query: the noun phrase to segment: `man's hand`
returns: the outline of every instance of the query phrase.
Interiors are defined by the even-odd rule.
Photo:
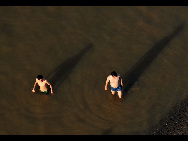
[[[35,91],[33,88],[32,92],[34,93]]]
[[[105,86],[105,90],[107,91],[107,86]]]

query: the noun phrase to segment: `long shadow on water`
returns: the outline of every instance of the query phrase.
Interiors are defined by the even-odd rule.
[[[64,81],[71,72],[73,69],[78,63],[84,55],[86,53],[93,47],[93,44],[91,43],[89,43],[86,47],[81,50],[78,54],[70,58],[63,62],[58,66],[51,72],[47,76],[47,77],[49,81],[52,85],[53,87],[53,91],[56,92],[58,88]]]
[[[152,62],[159,54],[168,44],[176,35],[182,31],[185,25],[184,23],[180,25],[173,31],[173,33],[166,37],[161,40],[157,43],[147,52],[146,52],[144,56],[140,58],[134,66],[123,76],[122,77],[125,82],[126,82],[124,86],[123,87],[123,98],[127,92],[128,94],[128,92],[134,84],[139,78],[142,74],[149,66]],[[115,127],[116,126],[113,126],[106,129],[101,133],[104,135],[106,135],[111,134]]]
[[[176,35],[182,31],[185,25],[184,23],[180,25],[170,34],[170,35],[164,38],[157,43],[147,52],[146,52],[144,56],[140,58],[136,64],[122,77],[126,83],[125,84],[123,87],[123,92],[122,90],[123,96],[122,94],[123,98],[125,94],[128,93],[128,92],[134,84],[139,78],[142,74],[148,67],[152,62],[159,54],[169,43]]]

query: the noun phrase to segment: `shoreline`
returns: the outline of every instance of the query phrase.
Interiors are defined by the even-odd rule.
[[[178,104],[172,108],[172,110],[168,113],[166,117],[160,120],[158,125],[152,128],[151,129],[149,132],[150,135],[188,135],[188,97],[184,100],[182,101]]]

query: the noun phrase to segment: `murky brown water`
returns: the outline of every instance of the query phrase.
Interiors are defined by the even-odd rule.
[[[157,125],[159,121],[170,111],[173,106],[177,104],[187,96],[188,90],[188,58],[187,37],[188,7],[142,7],[128,7],[124,6],[120,7],[76,7],[0,7],[0,88],[0,134],[64,134],[100,134],[147,134],[150,127]],[[124,85],[130,88],[124,92],[123,100],[119,100],[117,95],[112,96],[110,92],[110,86],[108,86],[108,91],[104,92],[104,88],[106,77],[114,70],[123,76]],[[54,96],[40,94],[37,89],[35,95],[31,92],[37,74],[41,74],[54,85]],[[152,52],[152,48],[159,48],[163,46],[158,55],[155,55],[156,50]]]

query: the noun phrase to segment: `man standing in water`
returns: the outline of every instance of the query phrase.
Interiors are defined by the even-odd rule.
[[[42,78],[44,77],[42,75],[38,75],[36,79],[36,81],[34,85],[34,87],[32,91],[33,92],[35,92],[35,87],[38,82],[39,87],[40,87],[39,91],[46,94],[48,93],[47,84],[50,86],[51,90],[51,94],[53,95],[52,85],[46,80]]]
[[[119,74],[117,74],[114,70],[111,74],[111,75],[108,76],[106,81],[105,90],[107,90],[107,87],[109,80],[110,82],[112,95],[115,95],[116,90],[118,93],[119,98],[122,98],[122,88],[123,84],[122,79],[121,79]],[[121,85],[120,83],[121,80]]]

